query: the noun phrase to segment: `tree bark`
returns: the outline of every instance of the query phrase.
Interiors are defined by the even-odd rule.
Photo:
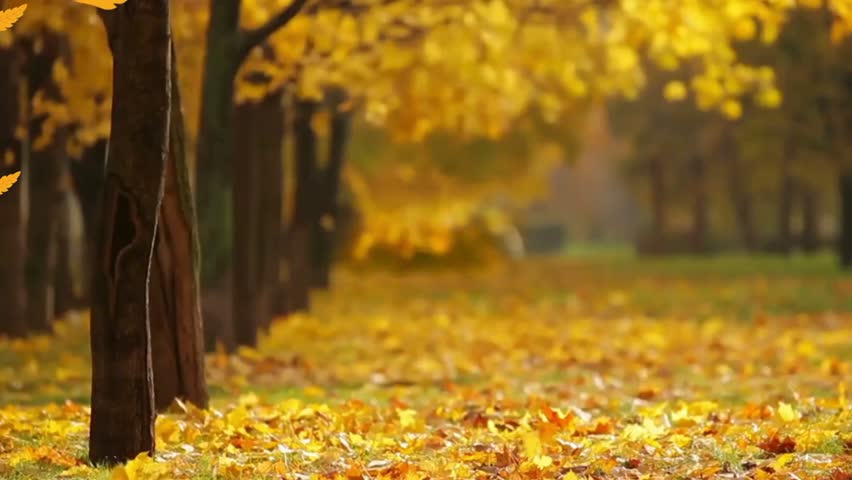
[[[341,92],[334,92],[331,101],[331,130],[329,139],[328,158],[326,165],[319,178],[319,196],[320,204],[313,223],[313,239],[312,244],[313,252],[312,283],[315,288],[326,289],[330,287],[331,270],[335,253],[335,240],[339,217],[339,197],[341,178],[345,157],[347,142],[350,134],[351,120],[351,112],[340,110],[342,104],[345,100],[345,95]]]
[[[23,190],[23,185],[26,179],[19,177],[18,183],[0,197],[0,251],[3,257],[0,263],[0,304],[4,310],[0,322],[0,336],[23,337],[27,332],[25,313],[26,295],[24,281],[25,237],[25,208]],[[0,157],[0,176],[11,174],[22,170],[22,151],[20,142],[15,138],[15,131],[20,115],[19,94],[22,90],[21,80],[21,56],[18,44],[16,44],[9,48],[0,50],[0,92],[4,92],[0,97]]]
[[[169,407],[176,397],[206,409],[209,401],[204,368],[204,340],[199,289],[199,256],[197,227],[187,164],[183,113],[177,73],[176,57],[172,49],[171,66],[171,98],[169,148],[155,254],[151,278],[151,308],[152,346],[155,400],[156,408],[161,411]]]
[[[852,172],[843,172],[839,179],[840,195],[840,226],[839,255],[842,266],[847,269],[852,267]]]
[[[693,203],[692,249],[696,253],[705,253],[708,247],[707,238],[709,227],[709,204],[706,165],[704,157],[700,155],[693,157],[693,192],[694,196]]]
[[[311,239],[314,225],[318,218],[319,200],[317,153],[317,139],[311,123],[317,107],[316,102],[299,100],[295,103],[294,133],[294,144],[296,168],[296,178],[293,214],[289,230],[288,255],[289,263],[287,286],[288,313],[308,310],[310,306],[309,294],[312,277],[312,250]]]
[[[113,92],[112,125],[105,179],[103,206],[92,286],[91,343],[93,371],[89,458],[95,464],[123,462],[142,452],[153,453],[155,447],[154,426],[156,415],[154,405],[149,299],[149,280],[162,196],[169,140],[170,100],[170,27],[169,2],[165,0],[133,0],[104,15],[113,54]]]

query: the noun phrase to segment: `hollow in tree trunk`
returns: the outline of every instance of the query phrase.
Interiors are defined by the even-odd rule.
[[[113,81],[112,124],[104,187],[103,206],[93,275],[91,324],[92,392],[89,456],[92,463],[115,463],[131,459],[141,452],[153,453],[155,446],[154,427],[155,417],[149,312],[149,280],[160,209],[169,141],[170,99],[170,53],[169,0],[135,0],[103,14],[113,55]]]

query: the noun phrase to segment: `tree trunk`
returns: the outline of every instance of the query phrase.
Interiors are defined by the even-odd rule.
[[[288,312],[306,311],[310,307],[309,292],[312,277],[312,249],[311,240],[313,227],[318,218],[319,205],[318,190],[317,141],[311,122],[317,107],[316,102],[306,101],[297,101],[295,106],[294,131],[294,144],[296,167],[296,182],[293,214],[289,231],[288,253],[289,265],[287,282]]]
[[[787,255],[792,251],[792,231],[793,211],[794,181],[792,173],[792,162],[794,158],[793,146],[789,142],[781,160],[778,218],[778,251]]]
[[[275,92],[261,103],[260,121],[257,126],[263,133],[260,142],[260,196],[259,242],[257,258],[259,265],[258,271],[261,307],[260,327],[267,328],[276,314],[276,296],[281,285],[280,271],[281,253],[281,234],[284,223],[282,213],[284,194],[284,171],[283,156],[284,136],[286,132],[282,92]]]
[[[171,72],[171,109],[169,147],[160,220],[158,225],[156,251],[151,278],[151,318],[155,403],[157,409],[161,411],[169,407],[176,397],[206,409],[209,399],[204,370],[204,340],[199,291],[199,256],[197,227],[187,164],[183,113],[177,73],[176,57],[172,49]]]
[[[0,251],[4,257],[0,264],[0,304],[4,310],[0,322],[0,336],[23,337],[27,332],[25,313],[26,296],[24,282],[25,236],[25,208],[23,190],[24,178],[19,178],[18,183],[0,197]],[[22,154],[20,142],[16,140],[14,134],[20,115],[19,92],[25,91],[20,81],[21,55],[17,44],[7,49],[0,49],[0,93],[0,122],[0,154],[3,160],[0,164],[0,176],[11,174],[22,170]]]
[[[750,252],[757,248],[752,204],[752,199],[747,187],[748,183],[744,177],[744,173],[735,146],[731,146],[727,151],[723,151],[723,155],[728,161],[728,181],[730,192],[730,196],[741,240],[745,250]]]
[[[332,100],[330,108],[332,109],[331,132],[329,139],[328,160],[319,180],[319,196],[320,204],[313,224],[314,236],[312,243],[313,253],[313,287],[317,288],[326,289],[330,287],[330,275],[335,252],[335,238],[338,225],[339,195],[342,170],[344,165],[347,142],[350,133],[351,115],[350,111],[340,111],[341,105],[346,98],[343,94],[335,92],[335,96]]]
[[[818,250],[820,241],[819,222],[819,196],[816,190],[810,187],[804,187],[800,189],[802,202],[803,226],[801,242],[802,251],[812,253]]]
[[[233,250],[233,292],[232,315],[235,340],[238,345],[255,346],[257,342],[257,330],[260,324],[260,283],[258,247],[260,246],[260,175],[262,142],[263,133],[258,122],[261,108],[259,104],[245,103],[236,108],[234,133],[239,159],[232,162],[233,168],[234,229]]]
[[[839,253],[841,264],[844,268],[848,268],[852,267],[852,172],[843,172],[839,179],[840,195],[839,195],[841,203],[840,208],[840,238],[838,243]]]
[[[204,80],[202,90],[202,101],[196,163],[197,199],[200,243],[203,249],[201,272],[203,295],[231,296],[231,292],[221,287],[227,282],[225,277],[232,263],[231,246],[233,235],[233,221],[235,213],[232,203],[231,169],[230,162],[233,154],[232,143],[232,130],[234,80],[238,67],[237,55],[239,44],[239,0],[210,0],[210,18],[207,35],[207,51],[204,68]],[[213,332],[229,351],[234,349],[235,341],[230,311],[216,311],[211,316],[216,319]],[[205,313],[205,318],[212,317]]]
[[[650,192],[653,220],[653,237],[659,241],[665,238],[668,225],[664,171],[664,167],[661,159],[655,156],[649,160]]]
[[[68,158],[66,154],[62,161],[59,182],[59,199],[56,207],[57,217],[56,233],[53,240],[55,244],[56,258],[53,280],[55,294],[54,299],[55,316],[59,317],[80,305],[80,295],[73,274],[76,267],[83,263],[83,259],[73,251],[79,240],[74,238],[72,213],[77,206],[75,205],[76,199],[71,190],[71,183],[69,169]]]
[[[695,253],[705,253],[708,247],[707,240],[709,225],[709,201],[705,159],[700,155],[696,155],[693,160],[693,191],[694,195],[693,206],[692,248]]]
[[[149,312],[149,279],[162,197],[169,142],[170,98],[170,53],[169,2],[165,0],[133,0],[104,15],[113,54],[113,87],[112,126],[104,187],[103,208],[92,286],[91,340],[93,373],[89,457],[96,464],[122,462],[133,458],[141,452],[153,453],[155,446],[154,427],[155,417]]]
[[[103,189],[107,144],[107,140],[101,140],[84,150],[80,159],[70,161],[70,170],[74,193],[79,203],[83,226],[83,246],[84,250],[83,275],[85,279],[81,296],[83,304],[89,305],[92,270],[91,266],[95,264],[94,253],[96,248],[98,235],[97,231],[100,212],[100,203],[103,193]]]
[[[55,296],[54,279],[57,261],[57,248],[56,237],[59,225],[59,208],[61,200],[61,180],[67,159],[65,149],[65,128],[59,128],[47,146],[40,148],[32,144],[28,168],[29,178],[29,216],[27,230],[27,257],[26,261],[27,295],[27,317],[32,331],[44,333],[51,330],[55,314]],[[60,100],[59,88],[52,82],[51,73],[55,62],[59,61],[63,39],[54,34],[44,33],[37,47],[34,43],[28,52],[27,67],[28,93],[33,96],[40,92],[52,100]],[[28,138],[32,141],[40,138],[45,118],[30,118]]]

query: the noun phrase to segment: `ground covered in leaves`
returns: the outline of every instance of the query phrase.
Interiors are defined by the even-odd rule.
[[[337,278],[334,292],[317,296],[315,312],[275,323],[258,349],[207,358],[214,405],[206,412],[180,403],[157,421],[158,451],[153,460],[144,456],[113,470],[86,464],[89,376],[84,317],[80,316],[57,325],[57,336],[0,343],[0,478],[201,479],[497,479],[666,478],[852,479],[852,413],[844,381],[852,381],[852,279],[832,271],[830,260],[667,261],[647,263],[563,259],[526,263],[478,273],[417,274],[403,278],[379,275]]]

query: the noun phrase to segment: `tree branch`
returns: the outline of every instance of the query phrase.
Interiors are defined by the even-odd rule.
[[[290,4],[271,18],[264,24],[254,30],[246,31],[241,34],[240,39],[238,63],[242,62],[253,48],[263,43],[271,35],[291,21],[302,9],[309,0],[293,0]]]

